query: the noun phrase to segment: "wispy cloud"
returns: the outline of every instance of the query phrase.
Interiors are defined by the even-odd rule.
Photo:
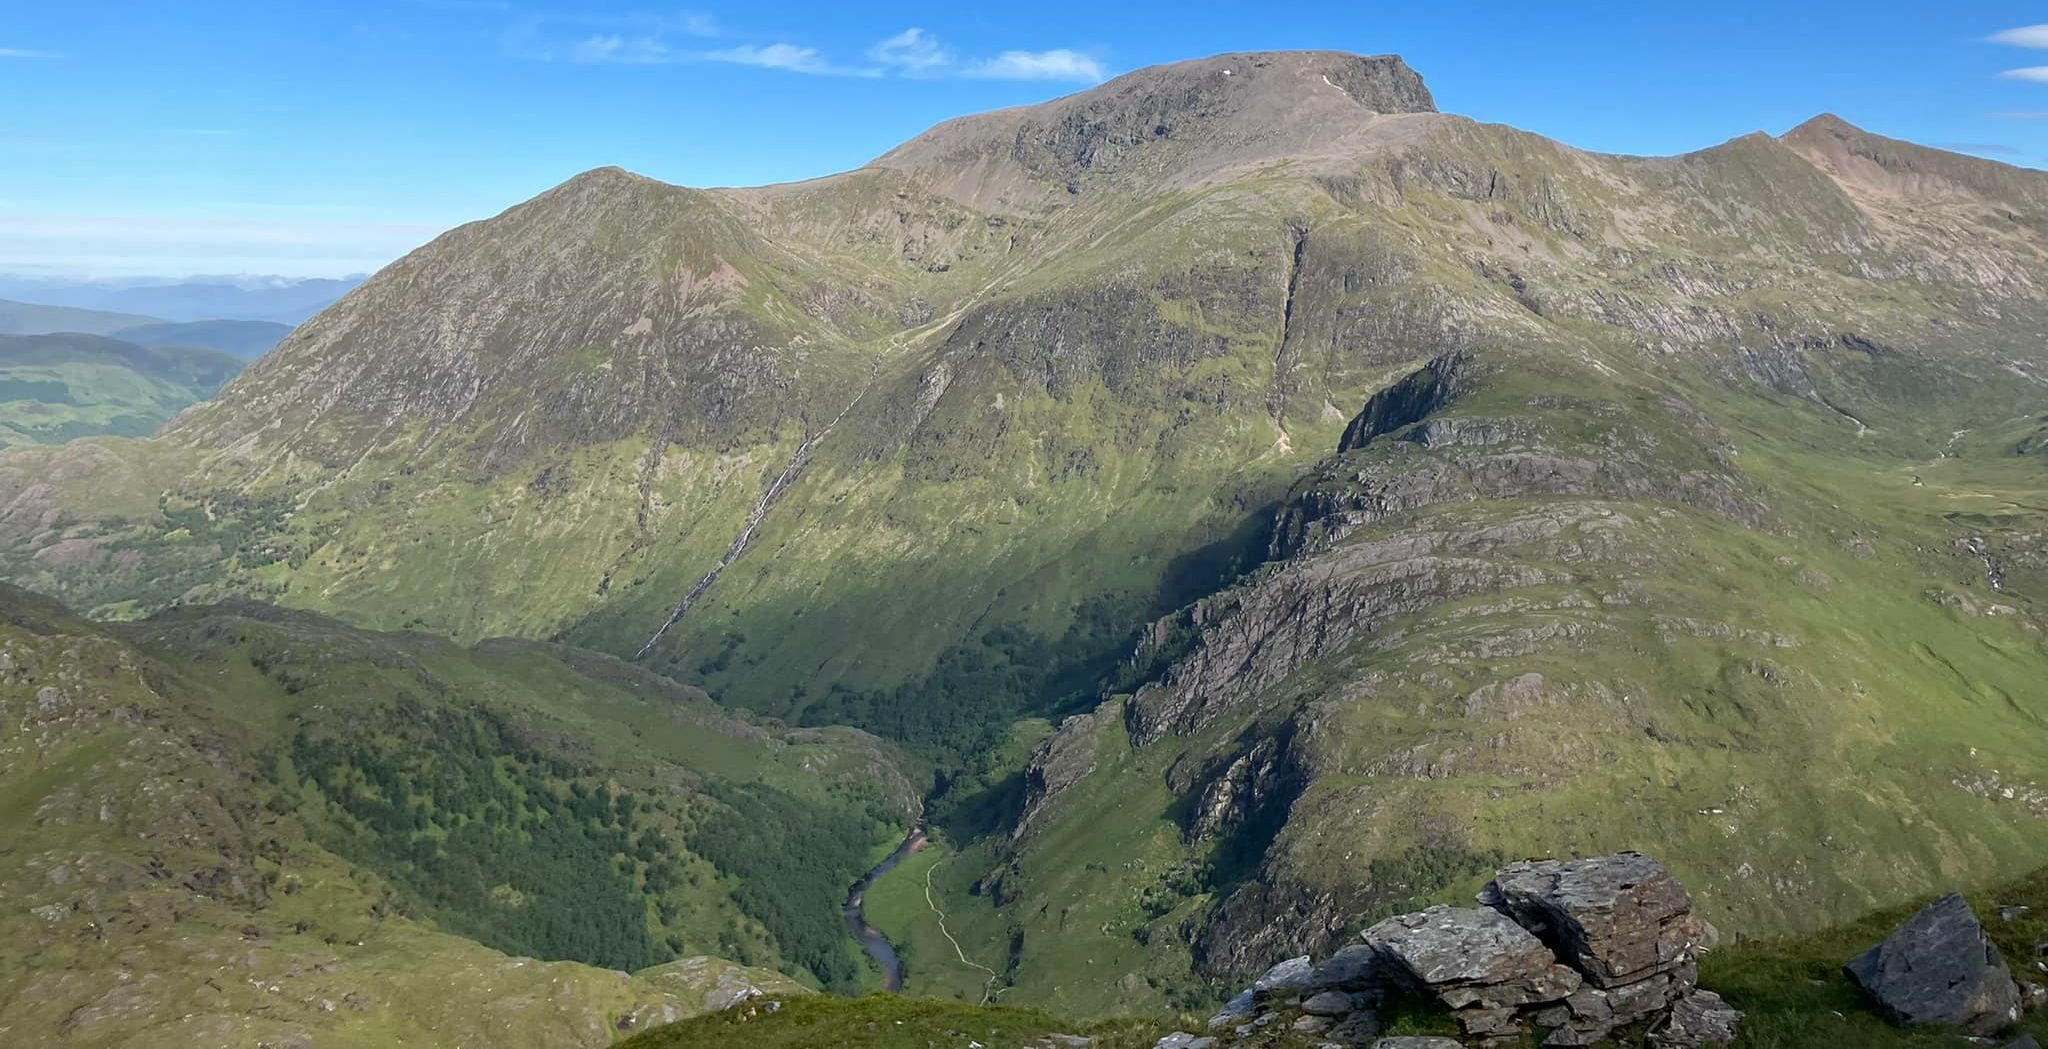
[[[649,36],[626,37],[618,34],[590,36],[574,45],[569,52],[570,61],[584,63],[650,64],[672,61],[675,54],[668,46]]]
[[[0,48],[0,58],[25,59],[49,59],[58,57],[57,53],[38,50],[14,48]]]
[[[525,60],[585,63],[650,64],[677,61],[687,57],[667,39],[675,37],[706,39],[722,36],[724,31],[712,15],[694,12],[648,13],[643,12],[541,11],[487,1],[471,4],[456,0],[429,0],[456,10],[486,11],[514,16],[498,36],[500,48],[506,56]]]
[[[2009,29],[1992,34],[1987,40],[1997,43],[2029,48],[2048,49],[2048,24],[2037,24]]]
[[[1091,56],[1069,49],[1055,49],[1043,51],[1006,51],[994,58],[974,64],[963,70],[965,76],[982,79],[1057,81],[1097,84],[1108,76],[1106,65]]]
[[[735,42],[723,47],[692,46],[689,41],[716,38],[747,40],[744,33],[730,31],[705,15],[635,16],[561,16],[527,12],[501,35],[506,54],[525,59],[590,64],[650,65],[695,62],[730,64],[804,75],[868,78],[948,78],[1099,83],[1109,75],[1103,61],[1077,49],[1004,50],[991,57],[962,57],[930,31],[915,25],[872,44],[859,61],[841,62],[817,47],[786,40]],[[581,32],[571,40],[563,30],[572,27]]]
[[[2007,70],[1999,74],[2001,78],[2042,83],[2048,83],[2048,66],[2036,66]]]
[[[10,209],[0,210],[0,258],[14,269],[44,269],[66,273],[265,272],[301,275],[359,272],[375,269],[444,230],[450,223],[377,222],[345,217],[324,220],[243,214],[192,216],[134,215],[83,215]]]
[[[764,45],[742,45],[704,52],[697,56],[707,61],[741,65],[811,75],[872,77],[881,75],[878,69],[840,66],[826,59],[817,49],[786,43],[775,43]]]
[[[1996,143],[1966,142],[1936,142],[1931,144],[1936,148],[1954,152],[2009,156],[2023,155],[2024,151],[2014,146]]]
[[[936,73],[952,67],[955,62],[954,55],[931,34],[922,28],[911,27],[871,47],[867,53],[869,59],[882,66],[900,70],[910,75],[918,75]]]
[[[2037,121],[2048,120],[2048,110],[2004,110],[1991,112],[1991,116],[2002,119],[2028,121]]]

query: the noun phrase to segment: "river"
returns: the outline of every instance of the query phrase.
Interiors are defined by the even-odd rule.
[[[923,827],[914,827],[895,851],[868,872],[851,889],[843,909],[845,920],[850,931],[862,944],[865,950],[884,969],[886,990],[899,993],[903,986],[903,965],[895,949],[885,936],[866,922],[863,912],[864,893],[880,878],[928,843]]]

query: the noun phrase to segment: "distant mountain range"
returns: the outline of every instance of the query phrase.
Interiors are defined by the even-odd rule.
[[[363,275],[335,278],[292,278],[268,276],[197,276],[188,278],[101,280],[0,274],[0,297],[81,309],[136,314],[148,318],[178,321],[225,319],[270,321],[293,325],[304,322],[362,282]]]

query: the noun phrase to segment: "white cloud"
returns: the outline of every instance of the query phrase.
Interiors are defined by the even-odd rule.
[[[2048,49],[2048,24],[2037,24],[2009,29],[1994,34],[1988,39],[1993,42],[2028,48]]]
[[[929,31],[913,25],[866,48],[864,62],[843,64],[818,48],[791,42],[739,43],[706,51],[669,42],[679,37],[734,37],[707,15],[684,14],[669,16],[577,16],[528,14],[517,20],[500,38],[506,54],[532,60],[603,64],[645,65],[690,62],[715,62],[808,75],[845,77],[966,78],[994,80],[1101,82],[1109,74],[1103,62],[1075,49],[1007,50],[989,58],[962,57]],[[580,25],[588,35],[573,43],[549,40],[551,25]]]
[[[2030,121],[2041,121],[2048,120],[2048,110],[2006,110],[1993,112],[1991,116],[2003,119]]]
[[[910,75],[930,75],[951,66],[954,61],[953,55],[931,34],[919,27],[912,27],[871,47],[866,54],[870,59],[884,66],[899,69]]]
[[[12,48],[0,48],[0,58],[35,59],[46,59],[58,57],[55,53],[36,50]]]
[[[1098,83],[1107,78],[1107,69],[1101,61],[1080,52],[1068,49],[1054,49],[1043,51],[1005,51],[994,58],[973,64],[963,71],[963,75],[981,79],[1022,80],[1048,80]]]
[[[142,273],[256,272],[296,275],[325,275],[373,270],[440,233],[449,224],[335,220],[275,219],[246,213],[199,216],[127,215],[82,215],[15,210],[0,210],[0,256],[11,268],[97,274]]]
[[[845,76],[879,76],[877,70],[842,67],[827,60],[817,49],[785,43],[775,43],[766,45],[742,45],[703,53],[700,57],[706,60],[812,75]]]
[[[2004,78],[2044,83],[2048,83],[2048,66],[2035,66],[2008,70],[1998,75]]]
[[[615,34],[589,37],[576,44],[568,54],[572,62],[585,63],[648,64],[672,60],[672,53],[668,47],[652,37],[645,36],[629,38]]]

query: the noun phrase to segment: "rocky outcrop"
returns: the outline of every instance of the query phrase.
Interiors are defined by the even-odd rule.
[[[1941,1025],[1981,1035],[1994,1033],[2019,1019],[2021,1005],[2019,989],[1995,945],[1991,943],[1967,902],[1958,894],[1951,894],[1920,911],[1881,943],[1853,959],[1844,967],[1847,974],[1889,1020],[1900,1025]]]
[[[1022,813],[1012,834],[1013,840],[1026,836],[1056,797],[1092,772],[1096,766],[1096,731],[1104,714],[1099,711],[1067,717],[1055,732],[1038,745],[1025,772],[1025,792]]]
[[[1561,1000],[1582,986],[1582,975],[1559,963],[1556,956],[1530,932],[1497,911],[1441,906],[1388,919],[1364,932],[1364,940],[1388,968],[1393,979],[1408,988],[1430,994],[1452,1008],[1468,1031],[1491,1034],[1512,1030],[1514,1008],[1528,1004]]]
[[[1692,915],[1692,898],[1664,866],[1643,855],[1626,853],[1615,856],[1566,862],[1546,861],[1519,863],[1503,869],[1482,892],[1480,901],[1514,918],[1586,974],[1595,987],[1615,988],[1683,967],[1702,945],[1712,946],[1711,927]]]
[[[1470,383],[1466,376],[1472,359],[1462,352],[1441,356],[1373,396],[1348,426],[1340,441],[1339,454],[1360,447],[1376,438],[1423,420],[1446,405]]]
[[[1645,1024],[1656,1049],[1691,1049],[1734,1041],[1742,1015],[1713,993],[1696,989],[1696,959],[1712,931],[1692,914],[1692,898],[1661,864],[1637,853],[1587,859],[1520,863],[1501,869],[1479,897],[1482,908],[1438,906],[1380,921],[1322,963],[1302,956],[1277,964],[1210,1021],[1211,1037],[1239,1039],[1282,1022],[1340,1045],[1381,1045],[1377,1009],[1402,996],[1432,999],[1449,1009],[1467,1037],[1481,1045],[1517,1044],[1533,1030],[1546,1031],[1543,1046],[1591,1046],[1623,1026]]]

